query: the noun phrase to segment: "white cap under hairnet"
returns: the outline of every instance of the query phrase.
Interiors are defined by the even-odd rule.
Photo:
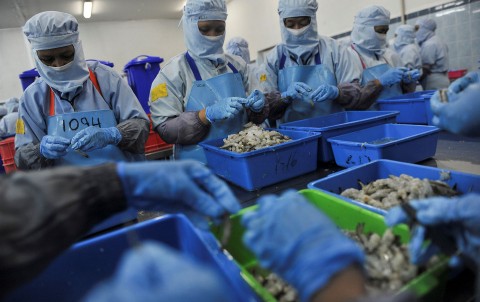
[[[419,26],[429,30],[431,31],[435,31],[437,26],[435,21],[432,19],[428,18],[424,18],[416,21],[416,25],[420,25]]]
[[[374,5],[366,7],[358,12],[354,19],[354,24],[375,26],[380,25],[390,25],[390,12],[382,6]]]
[[[317,0],[279,0],[278,12],[281,18],[297,17],[304,16],[314,16],[318,8]]]
[[[234,37],[227,42],[226,49],[227,52],[241,57],[248,63],[250,62],[249,46],[247,41],[243,38],[239,37]]]
[[[23,28],[23,32],[31,44],[33,49],[37,50],[41,50],[57,48],[73,44],[79,40],[78,24],[77,20],[71,15],[66,13],[54,11],[47,11],[35,15],[27,21]]]

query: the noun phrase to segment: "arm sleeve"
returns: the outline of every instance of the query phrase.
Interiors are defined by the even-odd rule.
[[[18,169],[23,170],[37,170],[53,166],[54,162],[53,160],[48,159],[44,157],[40,154],[40,144],[29,143],[18,148],[15,152],[14,158]]]
[[[148,138],[149,132],[149,122],[143,119],[139,118],[133,118],[117,124],[117,129],[121,132],[122,138],[118,145],[120,149],[128,151],[135,154],[143,154],[145,151],[145,144]]]
[[[343,83],[338,85],[339,91],[339,97],[334,101],[336,102],[346,109],[350,109],[363,110],[368,109],[376,100],[380,94],[383,88],[382,87],[378,80],[374,80],[367,83],[363,88],[357,81],[352,83]]]
[[[208,133],[210,129],[210,125],[203,124],[198,115],[198,111],[181,112],[177,117],[170,118],[156,127],[156,130],[165,142],[171,144],[179,144],[188,145],[195,144],[203,140],[203,139]]]
[[[22,172],[16,172],[0,179],[0,285],[0,295],[4,294],[9,290],[32,278],[47,266],[49,262],[66,249],[96,224],[115,213],[126,209],[126,203],[120,181],[117,176],[115,164],[86,168],[72,167],[65,167],[28,173]]]
[[[277,91],[276,91],[265,94],[265,107],[267,107],[268,113],[267,112],[268,119],[273,120],[277,120],[283,117],[287,108],[289,104],[282,101],[281,98],[281,93]]]

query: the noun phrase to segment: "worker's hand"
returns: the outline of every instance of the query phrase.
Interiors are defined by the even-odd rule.
[[[337,98],[339,94],[339,90],[336,86],[332,85],[324,84],[319,86],[316,90],[312,92],[310,96],[313,101],[316,102],[321,102],[331,100],[333,100]]]
[[[403,83],[408,84],[416,82],[420,77],[420,71],[417,69],[412,69],[414,70],[409,70],[404,72],[402,80]]]
[[[451,132],[457,134],[469,136],[480,136],[480,83],[473,83],[475,84],[470,84],[463,90],[457,93],[447,90],[447,94],[448,98],[447,102],[442,102],[440,91],[435,92],[430,101],[431,108],[434,116],[432,121],[433,125]]]
[[[229,97],[218,101],[214,104],[206,107],[206,116],[207,120],[211,123],[217,121],[231,118],[238,114],[243,108],[243,104],[248,102],[245,98],[235,97]]]
[[[406,68],[401,67],[397,67],[395,68],[391,68],[381,75],[378,79],[383,87],[391,86],[393,85],[401,82],[403,78]]]
[[[49,135],[45,135],[42,139],[40,145],[40,152],[42,156],[48,159],[57,159],[62,157],[67,154],[67,149],[70,145],[70,140],[62,137]]]
[[[240,210],[240,205],[228,186],[201,163],[191,160],[174,162],[162,162],[118,163],[117,168],[118,174],[122,182],[128,204],[137,209],[163,211],[171,213],[181,212],[187,216],[197,227],[208,230],[209,226],[206,217],[211,217],[218,223],[227,213],[234,213]]]
[[[245,105],[246,108],[250,108],[251,110],[255,112],[259,112],[263,110],[265,103],[265,99],[264,95],[261,91],[257,90],[254,90],[247,99],[247,101]]]
[[[449,226],[443,229],[447,232],[445,235],[455,239],[457,248],[475,261],[480,266],[480,194],[476,193],[472,193],[458,197],[451,198],[441,197],[434,197],[422,200],[410,201],[411,206],[416,209],[417,218],[420,223],[427,226]],[[412,237],[409,248],[412,262],[416,264],[420,264],[424,263],[434,254],[438,252],[438,248],[431,244],[424,246],[425,227],[417,227],[415,232]],[[409,218],[403,210],[399,207],[395,207],[388,212],[385,218],[386,223],[391,226],[401,223],[409,222]],[[454,257],[451,261],[452,264],[458,264],[458,259]]]
[[[73,151],[78,149],[86,152],[106,147],[108,145],[117,145],[121,141],[122,137],[119,131],[116,127],[102,128],[90,126],[80,131],[71,139],[71,144]]]
[[[245,213],[241,221],[246,228],[243,241],[255,254],[263,267],[275,272],[298,290],[302,301],[308,301],[312,294],[324,287],[335,274],[355,263],[362,265],[364,260],[364,254],[356,244],[345,236],[341,232],[333,222],[318,209],[311,204],[301,195],[293,191],[288,191],[278,197],[269,194],[259,199],[257,210]]]
[[[309,96],[312,91],[312,88],[308,85],[302,82],[294,82],[289,85],[289,86],[286,91],[281,93],[281,97],[284,102],[289,103],[290,103],[295,100],[300,100]]]
[[[479,83],[480,81],[480,75],[478,71],[472,71],[465,75],[465,76],[454,81],[448,88],[450,92],[456,94],[461,92],[467,88],[470,84]]]
[[[90,302],[96,302],[167,301],[197,301],[201,302],[214,301],[229,301],[231,297],[227,292],[225,282],[216,272],[206,265],[195,262],[186,256],[166,245],[151,241],[146,241],[139,246],[133,248],[126,252],[120,261],[112,278],[96,286],[83,301]]]

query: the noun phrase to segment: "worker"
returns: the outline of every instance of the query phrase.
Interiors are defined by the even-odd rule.
[[[31,279],[45,268],[58,255],[83,236],[94,226],[109,217],[130,207],[139,210],[163,211],[169,213],[184,213],[199,229],[209,229],[208,216],[216,223],[228,213],[234,213],[240,210],[240,206],[228,186],[203,165],[193,161],[171,162],[157,162],[121,163],[116,164],[108,163],[92,167],[62,167],[30,172],[17,172],[0,178],[0,298],[15,287]]]
[[[280,112],[277,124],[343,111],[345,106],[350,109],[355,107],[359,91],[359,85],[349,85],[360,80],[361,68],[351,63],[356,59],[331,38],[318,35],[316,16],[318,5],[316,0],[279,0],[278,10],[282,39],[282,43],[277,45],[267,56],[265,64],[260,67],[259,75],[260,87],[266,95],[266,103],[276,111]]]
[[[414,26],[410,25],[401,25],[397,27],[395,34],[396,36],[393,46],[394,51],[399,55],[401,59],[403,64],[402,66],[407,68],[410,70],[417,69],[421,75],[422,66],[421,57],[419,48],[415,41],[415,30]]]
[[[386,35],[389,29],[390,19],[390,12],[382,6],[374,5],[363,8],[357,13],[354,20],[351,36],[352,44],[349,50],[355,57],[355,64],[362,68],[363,72],[361,82],[365,90],[370,91],[370,97],[376,100],[384,99],[415,91],[416,82],[420,75],[418,70],[409,71],[405,68],[402,68],[403,64],[399,56],[390,48],[386,48]],[[378,105],[375,103],[369,108],[373,110],[378,109]]]
[[[249,45],[247,41],[244,38],[240,37],[235,37],[231,39],[230,39],[227,43],[225,51],[230,54],[239,56],[248,64],[251,62],[250,59]]]
[[[149,133],[149,120],[131,89],[114,70],[96,62],[86,62],[79,37],[78,22],[72,15],[63,12],[47,11],[35,15],[26,22],[23,31],[32,48],[32,53],[40,78],[27,88],[21,98],[19,109],[19,118],[17,122],[15,146],[16,150],[15,161],[19,169],[39,169],[52,166],[65,165],[89,165],[113,161],[144,160],[144,146]]]
[[[7,114],[2,118],[0,120],[0,141],[2,137],[3,137],[15,135],[15,132],[16,122],[18,118],[18,110],[19,102],[18,98],[14,97],[13,97],[6,101],[4,105],[7,110]]]
[[[424,90],[435,90],[448,87],[450,83],[448,78],[449,62],[447,45],[435,34],[436,27],[437,27],[435,20],[428,18],[422,18],[417,21],[415,26],[416,30],[416,39],[420,46],[420,50],[423,69],[421,81]]]
[[[225,35],[227,13],[225,0],[187,0],[183,12],[182,23],[187,51],[173,58],[162,68],[153,82],[150,95],[149,104],[154,128],[165,142],[175,144],[174,153],[175,159],[195,159],[201,162],[206,162],[204,151],[198,144],[200,141],[218,138],[223,138],[230,134],[239,132],[249,120],[259,125],[265,120],[264,103],[264,95],[259,91],[254,89],[247,98],[246,93],[251,90],[248,77],[249,73],[246,62],[237,56],[233,56],[223,51],[223,46]]]

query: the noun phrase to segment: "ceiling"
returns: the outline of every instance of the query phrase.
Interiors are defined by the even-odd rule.
[[[93,10],[91,19],[84,19],[83,15],[83,0],[0,0],[0,29],[13,28],[22,27],[29,18],[38,13],[44,11],[53,10],[66,12],[75,16],[80,23],[87,22],[120,21],[155,19],[180,19],[185,0],[93,0]]]

